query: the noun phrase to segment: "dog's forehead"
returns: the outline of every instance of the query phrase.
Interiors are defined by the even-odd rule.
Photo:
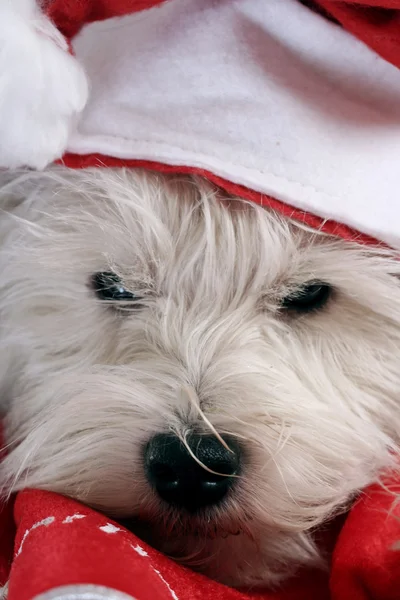
[[[322,276],[327,260],[323,248],[330,238],[307,230],[271,210],[254,205],[240,199],[228,197],[205,180],[163,178],[131,172],[123,183],[113,180],[113,173],[108,173],[105,193],[102,189],[100,197],[85,194],[83,198],[77,199],[72,224],[90,254],[96,255],[99,269],[111,269],[121,275],[126,283],[136,289],[138,284],[162,286],[171,292],[184,288],[210,289],[213,294],[221,288],[261,291],[293,278],[300,283],[309,279],[312,273]]]
[[[185,287],[216,290],[226,287],[245,290],[267,288],[277,282],[295,278],[299,283],[310,278],[310,274],[322,275],[327,263],[335,261],[334,252],[327,253],[322,249],[330,242],[328,237],[309,231],[272,211],[236,198],[231,198],[204,179],[161,176],[136,170],[118,171],[108,170],[77,174],[69,182],[68,175],[44,177],[39,210],[37,202],[32,219],[43,223],[49,231],[48,242],[60,256],[57,262],[88,274],[94,271],[113,270],[123,277],[125,283],[134,287],[139,282],[145,285],[164,285],[170,292]]]
[[[200,285],[202,270],[207,269],[209,277],[223,276],[228,273],[237,279],[262,272],[265,278],[274,277],[280,272],[290,270],[294,254],[308,256],[313,243],[311,234],[303,232],[270,210],[260,208],[238,200],[230,201],[217,197],[199,198],[194,194],[186,198],[163,196],[156,201],[143,198],[141,203],[137,202],[121,206],[106,215],[107,227],[98,222],[103,252],[123,271],[138,268],[149,273],[162,273],[170,278],[179,271],[189,273],[198,272]],[[305,243],[305,238],[309,238],[309,243]]]

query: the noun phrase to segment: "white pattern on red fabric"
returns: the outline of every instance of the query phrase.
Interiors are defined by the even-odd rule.
[[[61,522],[64,524],[73,522],[74,520],[78,520],[82,519],[86,517],[86,515],[82,515],[82,514],[77,513],[70,516],[68,516]]]
[[[138,543],[136,546],[131,545],[132,549],[138,554],[143,557],[147,557],[149,556],[148,552],[143,549]]]
[[[38,528],[44,526],[48,527],[47,526],[51,524],[55,521],[55,517],[51,516],[44,519],[34,524],[31,528],[26,530],[23,537],[20,545],[18,550],[16,554],[16,558],[17,557],[21,554],[23,546],[26,540],[26,539],[32,531]]]
[[[153,568],[153,570],[158,576],[161,580],[167,587],[170,593],[173,600],[179,600],[178,596],[176,594],[169,584],[162,575],[157,569]]]
[[[121,529],[114,525],[110,523],[108,523],[104,526],[100,526],[99,529],[106,533],[108,533],[113,534],[118,532],[122,530]]]

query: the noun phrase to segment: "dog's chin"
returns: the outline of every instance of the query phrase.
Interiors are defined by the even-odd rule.
[[[166,540],[180,538],[190,538],[207,541],[207,540],[226,539],[231,536],[237,536],[243,534],[252,536],[248,528],[239,523],[222,524],[209,518],[197,518],[191,519],[187,517],[171,519],[149,520],[145,518],[134,517],[125,519],[118,519],[118,523],[152,546],[162,551],[164,550],[158,546],[165,544]]]
[[[134,517],[117,519],[120,524],[133,533],[146,544],[178,563],[222,584],[243,590],[254,589],[270,589],[280,585],[285,580],[295,574],[298,569],[311,568],[325,569],[329,550],[316,546],[311,536],[305,532],[285,532],[254,520],[251,516],[220,508],[192,514],[166,507],[164,511],[159,507],[153,512],[144,510]]]
[[[250,530],[245,524],[233,521],[222,523],[210,515],[194,516],[183,514],[171,513],[151,520],[147,517],[136,517],[118,520],[119,524],[126,528],[148,545],[179,563],[204,574],[223,583],[234,583],[226,578],[226,574],[215,572],[213,563],[217,557],[218,564],[221,558],[217,556],[220,547],[226,547],[237,544],[235,540],[239,539],[254,543],[253,537]]]

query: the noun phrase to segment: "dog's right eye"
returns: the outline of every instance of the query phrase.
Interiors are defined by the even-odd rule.
[[[298,289],[298,290],[286,297],[282,300],[281,307],[287,310],[294,311],[298,313],[308,313],[323,308],[328,303],[333,291],[331,286],[325,282],[311,281]]]
[[[110,302],[133,303],[137,309],[141,306],[137,303],[143,298],[126,289],[120,277],[112,272],[98,272],[93,274],[91,280],[91,285],[96,294],[99,299]]]

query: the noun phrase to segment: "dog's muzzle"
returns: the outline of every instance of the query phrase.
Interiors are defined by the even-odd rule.
[[[145,469],[148,480],[157,493],[159,497],[170,505],[195,513],[203,508],[217,505],[226,497],[240,474],[241,460],[241,450],[237,441],[230,437],[223,437],[224,444],[214,436],[193,434],[187,437],[187,446],[177,437],[172,434],[156,434],[145,447],[144,455]]]

